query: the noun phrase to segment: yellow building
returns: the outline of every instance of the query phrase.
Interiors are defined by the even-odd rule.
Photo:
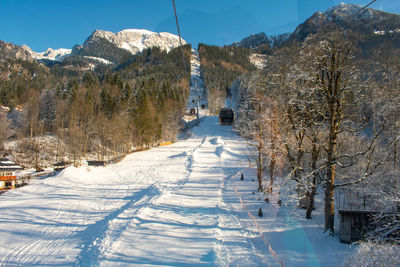
[[[22,167],[17,165],[13,162],[6,158],[0,158],[0,191],[6,191],[4,190],[14,189],[16,184],[17,179],[16,172],[18,170],[22,170],[23,168]]]

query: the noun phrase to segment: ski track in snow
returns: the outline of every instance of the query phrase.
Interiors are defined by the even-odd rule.
[[[222,261],[218,259],[223,256],[230,256],[226,248],[223,254],[217,255],[221,242],[225,238],[223,232],[232,231],[224,221],[221,216],[226,217],[226,210],[221,209],[221,199],[220,182],[225,173],[221,174],[222,160],[221,146],[218,138],[205,136],[199,141],[199,145],[189,152],[180,153],[169,158],[178,158],[186,155],[186,178],[175,187],[167,186],[163,195],[150,205],[146,206],[139,216],[132,221],[135,231],[131,232],[130,240],[135,240],[138,247],[142,248],[155,243],[160,236],[163,242],[175,244],[171,247],[160,246],[160,250],[152,248],[153,257],[147,261],[139,257],[144,254],[140,249],[123,246],[125,235],[112,250],[114,255],[110,254],[104,265],[117,264],[115,256],[125,258],[124,262],[132,264],[160,264],[183,265],[202,264],[211,265],[216,264],[225,265],[231,262],[226,259]],[[204,174],[204,161],[211,167],[214,162],[218,163],[216,168],[217,180],[210,183],[205,183],[201,180],[207,180],[208,173]],[[170,253],[165,254],[165,249],[170,250],[174,258],[170,259]],[[199,258],[193,257],[193,252],[199,252]],[[206,234],[207,238],[198,235],[198,231]],[[213,202],[208,205],[202,205],[201,202]],[[132,258],[126,255],[135,255],[137,252],[137,256]],[[237,252],[241,249],[234,244]],[[247,257],[252,257],[250,250]],[[194,202],[193,198],[200,198]],[[156,221],[154,214],[158,214]],[[193,233],[195,237],[186,233]],[[169,231],[173,234],[166,235]],[[223,247],[228,247],[226,242]],[[181,255],[177,260],[176,255]],[[197,188],[193,194],[193,188]],[[192,246],[189,250],[186,246]],[[154,259],[164,259],[158,261]]]
[[[282,261],[289,266],[319,266],[322,261],[328,266],[335,266],[344,255],[329,263],[333,256],[342,250],[345,246],[327,238],[326,243],[333,250],[324,254],[301,223],[294,218],[287,208],[276,205],[277,194],[271,196],[271,204],[266,204],[259,193],[253,194],[257,185],[254,169],[244,170],[245,180],[241,182],[236,174],[248,167],[246,154],[248,147],[233,131],[231,127],[220,126],[216,117],[207,117],[200,126],[194,128],[192,137],[167,146],[129,155],[119,163],[105,167],[93,168],[83,167],[77,168],[71,167],[56,176],[36,181],[28,186],[1,195],[0,236],[0,265],[62,265],[95,266],[156,265],[189,266],[207,265],[230,266],[279,266],[279,262],[271,254],[263,239],[267,240]],[[259,207],[263,208],[265,217],[256,219],[262,234],[240,203],[234,189],[239,191],[248,210],[255,216]]]
[[[127,215],[133,216],[144,206],[153,199],[159,196],[160,192],[156,186],[152,185],[135,193],[131,196],[125,198],[128,202],[113,212],[109,214],[101,220],[87,227],[85,231],[81,232],[80,234],[85,240],[81,250],[77,258],[77,265],[81,266],[86,265],[95,265],[101,257],[107,246],[102,243],[118,238],[125,230],[128,227],[127,222]]]
[[[254,169],[248,169],[247,144],[228,126],[220,126],[216,117],[206,117],[199,127],[194,127],[192,137],[170,145],[132,154],[117,164],[95,168],[82,167],[78,168],[71,167],[56,176],[36,181],[28,186],[0,195],[0,230],[0,265],[25,265],[125,266],[130,265],[213,266],[280,266],[279,260],[287,266],[337,266],[346,255],[346,245],[339,244],[337,240],[322,236],[324,244],[331,251],[324,251],[320,243],[312,240],[312,233],[286,208],[277,206],[278,193],[271,196],[270,204],[266,204],[261,194],[253,192],[258,188]],[[264,241],[268,242],[277,254],[278,261],[270,252]],[[244,169],[245,180],[241,181],[236,173]],[[257,211],[260,206],[264,209],[264,217],[258,218]],[[239,192],[246,206],[242,207],[235,190]],[[246,208],[255,217],[249,218]]]
[[[1,232],[0,265],[54,265],[101,266],[134,264],[167,265],[219,265],[223,266],[248,265],[266,265],[265,257],[258,253],[254,256],[254,245],[249,244],[247,231],[241,228],[239,220],[224,201],[226,183],[224,178],[246,166],[246,159],[243,155],[247,148],[229,127],[219,125],[216,117],[210,117],[205,119],[201,126],[193,130],[195,136],[166,147],[160,147],[127,156],[122,162],[105,167],[93,168],[83,167],[77,168],[71,167],[56,176],[37,181],[26,187],[3,194],[0,206],[4,211],[0,218],[0,228],[9,230]]]

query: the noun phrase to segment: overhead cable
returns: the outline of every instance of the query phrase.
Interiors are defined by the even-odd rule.
[[[186,65],[185,60],[184,53],[182,45],[180,30],[179,25],[178,18],[176,10],[175,2],[176,1],[172,0],[172,2],[174,10],[175,17],[177,28],[179,38],[179,42],[182,50],[182,55],[184,67],[184,68],[186,72]]]
[[[355,15],[365,10],[371,5],[375,2],[377,1],[375,0],[371,1],[370,3],[363,7],[353,14],[354,15]]]

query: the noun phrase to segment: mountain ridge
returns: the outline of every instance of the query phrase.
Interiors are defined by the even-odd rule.
[[[163,50],[168,52],[175,47],[179,46],[179,37],[171,33],[163,32],[158,33],[143,29],[127,29],[114,33],[109,31],[99,30],[95,30],[86,40],[83,45],[84,46],[90,43],[95,42],[102,38],[107,40],[111,43],[120,48],[124,49],[128,51],[133,55],[140,52],[144,49],[154,47],[159,47]],[[186,41],[182,39],[182,44],[186,44]]]
[[[236,46],[258,49],[262,46],[274,44],[277,45],[295,41],[302,42],[307,39],[309,35],[316,34],[319,30],[324,30],[329,26],[333,26],[345,30],[351,30],[359,33],[366,37],[367,40],[376,39],[380,36],[389,34],[400,33],[400,15],[390,13],[370,8],[362,10],[363,6],[359,5],[342,3],[330,8],[324,12],[316,12],[302,23],[297,26],[295,30],[286,37],[283,34],[278,42],[273,42],[276,37],[267,36],[263,33],[252,35],[243,39],[239,42],[232,44]],[[376,42],[382,42],[384,38],[380,38],[379,40],[373,40]]]
[[[56,49],[49,48],[43,52],[34,52],[29,46],[25,45],[20,46],[2,41],[0,44],[0,51],[4,58],[9,57],[13,57],[26,60],[51,61],[60,62],[67,57],[73,55],[80,55],[88,57],[94,57],[115,63],[119,60],[113,60],[114,55],[120,53],[126,57],[137,54],[147,48],[158,47],[162,50],[168,52],[172,49],[180,45],[179,37],[173,34],[165,32],[158,33],[142,29],[127,29],[114,33],[109,31],[99,30],[95,30],[85,41],[82,45],[76,45],[71,49],[62,48]],[[185,40],[181,39],[182,45],[186,44]],[[89,51],[92,49],[98,49],[103,51]],[[110,53],[107,51],[113,51]]]

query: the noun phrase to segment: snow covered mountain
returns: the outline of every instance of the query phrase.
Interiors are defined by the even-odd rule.
[[[55,49],[49,48],[44,52],[36,52],[26,45],[22,45],[21,47],[30,54],[30,55],[33,59],[40,60],[41,60],[62,61],[66,56],[70,55],[72,50],[70,49],[63,49],[65,48]]]
[[[127,29],[119,32],[114,33],[107,31],[98,30],[94,31],[92,35],[86,40],[84,45],[88,45],[88,43],[97,41],[102,38],[107,40],[118,47],[126,50],[134,54],[140,52],[144,49],[154,47],[158,47],[168,52],[172,49],[179,46],[179,37],[175,35],[166,32],[156,33],[151,31],[140,29]],[[181,44],[187,44],[183,39]]]
[[[340,4],[329,9],[325,12],[326,15],[330,17],[334,17],[344,19],[346,19],[352,16],[355,18],[359,19],[370,20],[379,20],[383,19],[385,12],[369,8],[366,9],[360,12],[359,11],[364,7],[361,5],[340,3]]]
[[[363,6],[355,4],[346,4],[342,2],[341,3],[328,9],[325,13],[326,14],[334,15],[340,17],[344,17],[352,15],[358,12]],[[368,11],[369,9],[365,10]]]
[[[34,52],[32,53],[32,57],[35,59],[46,59],[54,61],[60,61],[67,56],[70,55],[72,50],[70,49],[63,49],[65,48],[55,49],[49,48],[44,52],[38,53]]]
[[[165,32],[157,33],[146,30],[136,29],[129,29],[114,33],[109,31],[95,30],[86,40],[83,45],[76,45],[72,50],[72,54],[77,55],[95,57],[104,59],[114,63],[121,62],[144,49],[155,47],[159,47],[160,49],[168,52],[172,49],[180,45],[179,38],[178,36]],[[187,44],[183,39],[181,44]]]
[[[26,45],[20,46],[0,41],[0,58],[4,57],[13,57],[28,60],[39,60],[56,61],[60,62],[65,58],[71,55],[77,55],[87,59],[91,59],[105,64],[116,63],[120,63],[129,58],[133,55],[147,48],[158,47],[162,50],[168,52],[172,49],[180,46],[179,37],[173,34],[165,32],[158,33],[140,29],[128,29],[115,33],[107,31],[95,30],[86,40],[83,45],[76,45],[71,49],[64,49],[66,48],[56,49],[49,48],[44,52],[36,52]],[[182,44],[186,44],[186,41],[182,39]]]
[[[239,42],[234,43],[233,46],[236,46],[259,49],[261,46],[273,44],[278,46],[284,43],[293,41],[302,42],[310,35],[316,33],[322,29],[334,28],[356,32],[366,40],[365,47],[376,46],[388,41],[392,42],[393,40],[390,35],[400,33],[400,16],[396,14],[392,14],[378,10],[369,8],[361,10],[363,6],[359,5],[341,3],[323,12],[317,12],[297,27],[293,33],[273,37],[262,34],[254,34],[246,38]],[[397,42],[398,38],[394,40]]]
[[[71,54],[71,49],[53,49],[49,48],[44,52],[39,53],[34,51],[26,45],[21,46],[6,42],[0,41],[0,58],[8,58],[8,57],[21,59],[26,60],[43,60],[60,61],[67,56]]]
[[[395,14],[391,14],[386,12],[369,8],[362,10],[362,5],[340,3],[340,4],[329,9],[325,13],[317,12],[303,23],[299,25],[289,39],[292,40],[303,41],[311,34],[315,34],[318,30],[323,29],[329,24],[332,26],[346,30],[347,29],[357,32],[365,36],[368,35],[373,35],[377,32],[387,31],[386,32],[394,31],[399,28],[400,16]]]

